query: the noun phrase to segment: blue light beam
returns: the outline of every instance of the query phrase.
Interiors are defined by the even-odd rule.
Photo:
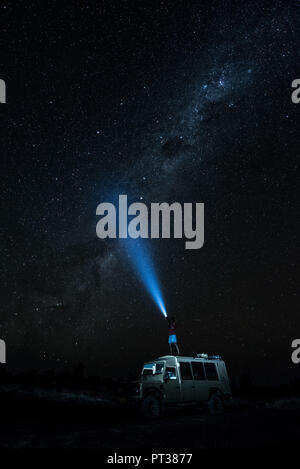
[[[128,257],[132,263],[133,266],[147,290],[162,313],[167,318],[167,314],[159,284],[158,280],[149,252],[146,247],[143,241],[136,239],[127,239],[123,242],[127,251]]]

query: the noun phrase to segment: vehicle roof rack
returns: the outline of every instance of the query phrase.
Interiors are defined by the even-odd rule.
[[[196,358],[199,358],[211,360],[222,360],[222,357],[219,355],[210,355],[203,353],[199,353],[201,354],[196,354]]]

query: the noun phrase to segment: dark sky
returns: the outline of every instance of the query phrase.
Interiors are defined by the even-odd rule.
[[[206,352],[223,354],[233,378],[245,370],[260,381],[289,380],[299,369],[290,361],[291,341],[299,335],[299,312],[296,306],[296,280],[299,269],[296,263],[296,203],[299,198],[296,175],[299,163],[299,107],[291,102],[291,81],[299,77],[299,1],[145,1],[1,2],[0,76],[7,84],[7,104],[0,107],[1,183],[1,294],[0,337],[6,340],[9,366],[13,369],[46,368],[71,369],[81,360],[91,373],[119,376],[140,367],[143,361],[168,352],[167,331],[165,321],[130,264],[117,240],[100,241],[96,236],[96,207],[102,201],[113,201],[118,194],[127,193],[131,201],[158,202],[205,202],[205,246],[199,250],[184,250],[184,240],[148,240],[146,244],[156,268],[168,311],[177,317],[179,344],[183,353]]]

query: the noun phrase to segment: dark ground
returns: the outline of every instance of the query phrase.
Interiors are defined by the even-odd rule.
[[[54,396],[11,393],[0,393],[1,399],[0,448],[88,448],[122,450],[127,449],[180,450],[184,451],[205,448],[226,448],[297,447],[299,443],[300,399],[272,401],[272,405],[258,400],[249,402],[239,401],[236,407],[219,416],[208,415],[207,410],[192,408],[169,409],[162,418],[154,422],[145,422],[136,411],[94,398],[85,399],[84,395],[78,396],[60,393],[60,398],[55,400]]]

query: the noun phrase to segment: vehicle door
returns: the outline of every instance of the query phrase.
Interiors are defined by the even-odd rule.
[[[167,366],[164,375],[164,388],[165,400],[168,402],[176,402],[180,401],[180,385],[178,373],[177,371],[177,367],[173,366]]]
[[[204,363],[199,361],[192,361],[192,368],[194,377],[195,389],[195,400],[198,401],[204,401],[208,399],[209,395],[209,391],[210,385],[209,381],[207,381],[204,367]]]
[[[216,366],[216,364],[212,362],[205,362],[204,365],[206,376],[208,384],[209,390],[212,388],[221,388],[219,378]]]
[[[193,376],[190,362],[180,362],[181,387],[182,402],[186,402],[193,401],[195,400],[195,388]]]

